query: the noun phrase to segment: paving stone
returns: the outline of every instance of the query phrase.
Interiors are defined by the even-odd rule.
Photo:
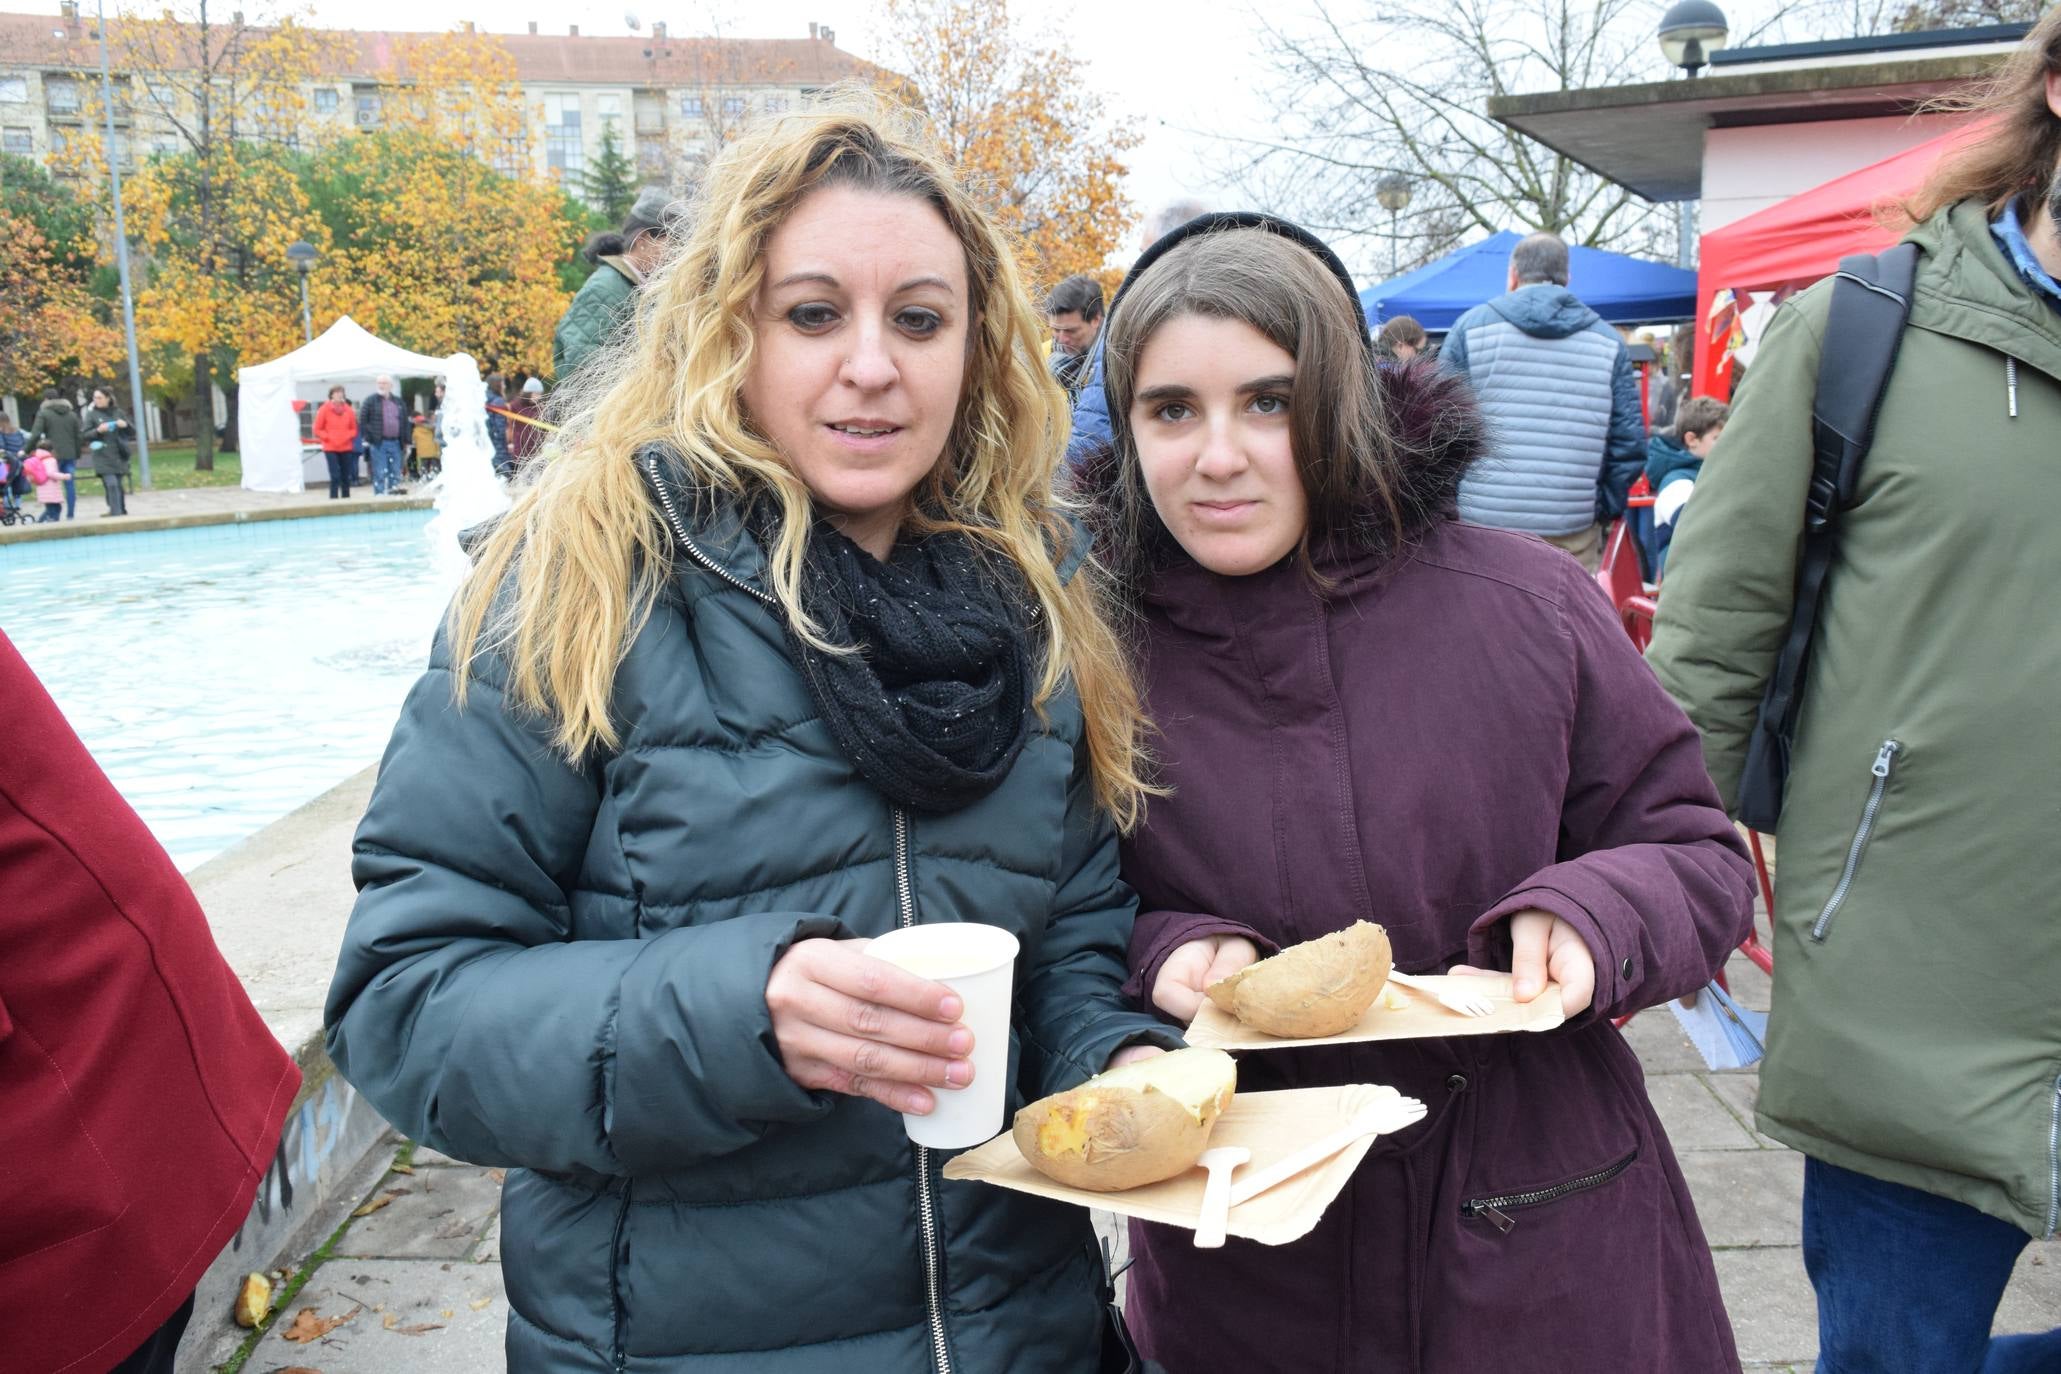
[[[356,1218],[337,1247],[336,1255],[365,1257],[458,1259],[468,1256],[499,1209],[501,1182],[491,1171],[468,1166],[463,1168],[426,1167],[411,1176],[390,1174],[379,1186],[377,1197],[400,1188],[393,1202],[367,1216]]]
[[[411,1158],[411,1164],[419,1166],[449,1166],[472,1167],[465,1161],[456,1159],[426,1145],[418,1143]]]
[[[1707,1150],[1759,1150],[1759,1145],[1752,1133],[1741,1125],[1730,1110],[1705,1084],[1700,1074],[1657,1074],[1649,1078],[1646,1089],[1676,1152]]]
[[[1772,994],[1772,979],[1744,955],[1735,951],[1725,967],[1728,989],[1736,1002],[1747,1009],[1764,1012],[1770,1010]]]
[[[1758,1091],[1758,1074],[1756,1070],[1747,1070],[1709,1073],[1703,1076],[1706,1084],[1730,1109],[1763,1148],[1781,1150],[1788,1147],[1758,1131],[1753,1121]]]
[[[1799,1248],[1783,1247],[1714,1250],[1713,1257],[1742,1362],[1753,1367],[1796,1365],[1808,1370],[1815,1362],[1817,1347],[1815,1299],[1804,1270]]]
[[[1792,1152],[1763,1150],[1704,1150],[1683,1152],[1678,1156],[1709,1244],[1717,1248],[1800,1245],[1803,1157]]]
[[[394,1374],[398,1371],[430,1371],[434,1374],[497,1374],[505,1369],[504,1339],[507,1308],[499,1266],[449,1261],[333,1258],[317,1272],[258,1345],[244,1368],[252,1374],[263,1374],[289,1367],[314,1368],[325,1374]],[[303,1344],[284,1339],[293,1318],[302,1308],[313,1308],[319,1318],[350,1317],[325,1335]]]
[[[1672,1014],[1662,1005],[1643,1011],[1622,1029],[1622,1033],[1637,1054],[1650,1081],[1656,1075],[1707,1070],[1707,1066]]]
[[[501,1256],[501,1217],[498,1212],[472,1255],[475,1262],[499,1264]]]
[[[1993,1331],[1999,1334],[2033,1333],[2061,1327],[2061,1241],[2030,1244],[2020,1258],[2005,1296],[1999,1307]]]

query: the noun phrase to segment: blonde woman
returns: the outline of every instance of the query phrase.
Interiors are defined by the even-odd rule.
[[[399,722],[355,846],[359,894],[327,1009],[329,1051],[340,1070],[409,1135],[465,1159],[509,1166],[502,1221],[511,1369],[563,1371],[1077,1371],[1099,1367],[1104,1279],[1084,1212],[938,1176],[942,1158],[908,1143],[901,1119],[970,1077],[971,1036],[949,991],[868,957],[865,939],[913,922],[986,921],[1020,938],[1010,1105],[1178,1041],[1119,999],[1132,906],[1117,877],[1114,823],[1137,813],[1136,701],[1081,567],[1079,539],[1046,498],[1063,438],[1063,399],[1038,362],[1039,320],[999,234],[898,116],[861,110],[795,116],[734,145],[712,170],[704,208],[659,274],[626,342],[582,368],[556,452],[476,551],[477,565]]]

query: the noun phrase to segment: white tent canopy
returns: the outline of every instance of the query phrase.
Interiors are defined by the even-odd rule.
[[[448,374],[454,360],[415,353],[377,338],[345,315],[310,343],[278,359],[240,369],[238,406],[242,487],[252,490],[299,493],[304,485],[303,443],[293,402],[300,387],[324,388],[335,383],[369,383],[380,376],[440,376]]]

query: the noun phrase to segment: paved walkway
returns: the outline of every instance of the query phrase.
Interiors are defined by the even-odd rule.
[[[416,1149],[406,1172],[388,1172],[353,1202],[369,1214],[356,1218],[254,1351],[244,1369],[259,1374],[300,1366],[327,1374],[371,1374],[404,1369],[434,1374],[500,1370],[506,1309],[499,1267],[498,1209],[501,1171],[462,1164],[427,1149]],[[1756,1073],[1709,1073],[1665,1008],[1639,1016],[1627,1030],[1646,1067],[1650,1091],[1678,1153],[1712,1246],[1745,1367],[1808,1374],[1816,1355],[1814,1304],[1800,1258],[1801,1157],[1758,1135],[1751,1126]],[[1996,1323],[1998,1331],[2038,1331],[2061,1323],[2061,1247],[2035,1244],[2023,1257]],[[1765,1009],[1769,981],[1742,958],[1735,958],[1729,976],[1742,1003]],[[335,1327],[305,1342],[287,1339],[302,1308],[313,1312],[300,1333],[341,1318]]]

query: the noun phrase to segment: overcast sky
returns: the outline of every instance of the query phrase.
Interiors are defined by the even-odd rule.
[[[1073,16],[1079,28],[1068,36],[1068,46],[1091,65],[1091,79],[1115,112],[1136,118],[1147,139],[1132,155],[1131,197],[1144,213],[1184,194],[1226,204],[1231,194],[1216,182],[1211,170],[1225,161],[1215,141],[1193,129],[1249,135],[1266,127],[1265,105],[1251,86],[1257,48],[1256,27],[1244,0],[1126,0],[1121,3],[1043,8],[1019,0],[1012,10],[1036,27],[1042,15]],[[706,32],[713,14],[733,37],[806,37],[811,21],[832,27],[839,48],[868,59],[884,59],[876,5],[859,0],[766,0],[665,5],[633,0],[604,4],[581,0],[380,0],[317,0],[315,23],[371,29],[441,30],[469,19],[486,31],[521,33],[533,19],[547,33],[578,24],[583,35],[627,35],[626,12],[633,12],[645,33],[653,21],[666,21],[675,34]]]

